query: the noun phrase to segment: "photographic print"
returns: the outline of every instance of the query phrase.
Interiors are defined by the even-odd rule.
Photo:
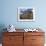
[[[34,21],[35,19],[35,9],[34,8],[26,7],[19,7],[18,10],[18,21]]]

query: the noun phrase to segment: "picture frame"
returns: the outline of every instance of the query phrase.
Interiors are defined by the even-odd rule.
[[[35,21],[35,8],[27,7],[18,7],[18,14],[17,12],[18,16],[17,19],[18,17],[18,21]]]

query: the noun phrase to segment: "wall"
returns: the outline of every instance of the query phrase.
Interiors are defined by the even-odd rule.
[[[17,28],[27,28],[31,27],[29,28],[33,27],[37,27],[42,26],[40,27],[46,28],[46,7],[45,3],[46,5],[46,0],[0,0],[0,7],[1,7],[0,11],[1,9],[0,13],[1,11],[0,18],[0,26],[2,24],[6,26],[10,24],[12,24]],[[17,19],[17,8],[19,7],[34,7],[36,11],[36,20],[33,22],[18,22]]]

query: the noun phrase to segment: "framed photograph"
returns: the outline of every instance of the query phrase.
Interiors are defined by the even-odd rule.
[[[19,7],[18,10],[18,21],[35,21],[35,8],[27,7]]]

